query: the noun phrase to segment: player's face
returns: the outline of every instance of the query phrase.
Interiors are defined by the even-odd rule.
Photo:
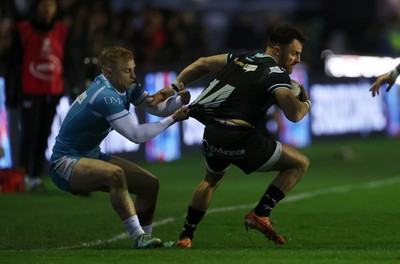
[[[37,7],[37,13],[39,20],[40,20],[46,23],[50,23],[53,19],[56,13],[57,9],[57,2],[54,0],[43,0],[41,1],[40,1]]]
[[[302,44],[296,39],[295,39],[288,45],[283,49],[280,55],[280,60],[281,67],[283,67],[290,74],[291,74],[295,65],[300,62],[300,56],[302,52]]]
[[[134,60],[130,60],[126,61],[120,60],[115,67],[113,67],[111,74],[111,78],[110,82],[119,92],[123,92],[132,88],[132,85],[135,80],[136,76],[134,70],[136,66]]]

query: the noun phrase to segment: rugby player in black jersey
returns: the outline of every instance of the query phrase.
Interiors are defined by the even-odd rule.
[[[195,118],[205,125],[203,140],[203,152],[206,163],[206,174],[204,178],[195,189],[186,216],[183,230],[177,242],[178,247],[186,248],[191,247],[194,231],[209,207],[214,192],[221,183],[231,164],[237,166],[247,174],[254,172],[269,172],[274,171],[278,173],[260,199],[258,204],[245,216],[244,221],[247,228],[255,228],[277,244],[285,244],[286,240],[274,228],[269,218],[271,211],[280,200],[293,188],[308,169],[309,161],[307,157],[291,146],[279,142],[274,139],[268,138],[255,127],[258,122],[262,121],[269,108],[274,105],[278,106],[282,111],[287,119],[293,122],[298,122],[307,114],[311,106],[308,95],[303,86],[298,97],[291,92],[291,80],[289,75],[300,60],[305,37],[296,28],[286,24],[277,27],[270,33],[265,53],[247,54],[224,54],[200,58],[182,71],[170,87],[162,89],[158,94],[158,99],[168,96],[174,91],[178,92],[187,84],[209,73],[214,73],[216,77],[193,102],[189,107],[191,117]]]

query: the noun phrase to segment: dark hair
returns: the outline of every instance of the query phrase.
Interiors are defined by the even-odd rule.
[[[276,26],[271,32],[268,38],[268,46],[281,45],[287,45],[290,43],[295,39],[296,39],[303,44],[306,42],[306,37],[298,30],[292,26],[288,24],[284,24],[282,25]]]
[[[37,8],[39,4],[43,1],[47,1],[45,0],[34,0],[30,2],[29,9],[29,13],[32,14],[36,13]],[[53,1],[57,4],[57,8],[59,5],[59,0],[51,0]]]
[[[59,4],[59,0],[33,0],[30,5],[29,10],[28,18],[35,27],[41,31],[47,31],[53,28],[54,24],[59,18],[60,13]],[[38,19],[37,9],[39,5],[39,4],[44,1],[52,1],[56,3],[57,7],[57,8],[56,12],[51,22],[49,23],[44,23]]]

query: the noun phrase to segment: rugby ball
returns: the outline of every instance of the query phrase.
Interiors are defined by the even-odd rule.
[[[291,90],[295,97],[298,98],[299,95],[301,91],[301,87],[300,89],[301,84],[298,82],[292,79],[291,80]]]

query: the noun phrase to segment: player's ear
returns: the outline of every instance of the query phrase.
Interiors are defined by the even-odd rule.
[[[275,45],[274,47],[273,45],[273,50],[276,55],[280,55],[281,51],[281,47],[279,45]]]
[[[103,68],[102,71],[104,75],[108,78],[110,78],[112,73],[112,69],[108,67],[107,68]]]

